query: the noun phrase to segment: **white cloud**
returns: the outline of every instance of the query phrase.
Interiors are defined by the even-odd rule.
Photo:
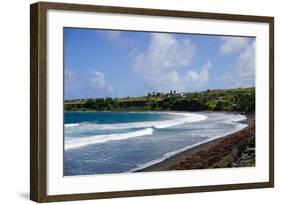
[[[239,87],[254,86],[255,84],[255,41],[252,41],[252,42],[245,38],[246,42],[242,50],[240,50],[238,57],[232,69],[233,69],[231,73],[229,72],[223,75],[223,78],[233,84],[235,85],[233,86]]]
[[[100,33],[106,36],[109,40],[114,41],[119,40],[121,37],[121,31],[100,31]]]
[[[103,73],[99,72],[94,72],[94,73],[90,78],[90,80],[93,86],[100,89],[101,87],[102,89],[105,85],[105,78]]]
[[[191,70],[188,71],[186,76],[187,80],[188,83],[192,83],[192,84],[195,89],[197,88],[201,88],[209,79],[209,70],[212,66],[212,65],[209,60],[200,68],[200,71],[198,72]],[[189,87],[191,87],[190,85]]]
[[[235,66],[236,71],[235,71],[238,78],[241,84],[248,85],[254,85],[255,81],[255,42],[253,42],[247,46],[244,51],[240,53],[239,57],[236,63],[236,68]]]
[[[254,78],[255,76],[255,51],[256,49],[255,42],[252,42],[252,44],[250,44],[246,47],[244,51],[240,53],[237,63],[237,70],[241,78],[242,78],[246,80],[250,80]]]
[[[108,92],[112,92],[113,90],[112,86],[110,85],[106,82],[104,73],[97,71],[95,72],[90,76],[90,80],[91,86],[92,86],[96,89],[99,90],[103,90]]]
[[[74,73],[71,71],[67,69],[65,69],[64,72],[65,81],[68,82],[72,82],[74,78]]]
[[[208,80],[208,70],[211,66],[210,61],[198,71],[188,69],[191,63],[196,50],[194,43],[189,39],[177,39],[173,34],[167,34],[155,33],[150,35],[150,39],[149,46],[144,51],[140,52],[135,51],[133,54],[133,71],[142,77],[147,86],[158,91],[162,91],[166,92],[170,90],[184,91],[202,87]]]
[[[195,45],[188,39],[177,40],[172,34],[162,34],[159,33],[155,34],[151,34],[150,44],[147,50],[141,53],[138,53],[135,60],[134,71],[140,74],[145,74],[149,73],[156,74],[162,73],[164,71],[169,71],[180,68],[180,67],[189,65],[195,52]]]
[[[113,44],[121,48],[125,48],[131,50],[133,50],[135,46],[136,42],[135,40],[132,40],[128,38],[127,38],[123,36],[121,31],[107,30],[101,30],[97,32],[107,39],[110,44]]]
[[[222,37],[222,43],[220,47],[220,52],[223,54],[228,54],[236,52],[240,52],[241,51],[246,47],[248,46],[248,42],[247,38],[243,37]]]

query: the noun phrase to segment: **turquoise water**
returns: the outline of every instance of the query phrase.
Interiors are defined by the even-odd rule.
[[[151,113],[147,112],[143,113],[127,112],[65,112],[64,117],[65,115],[65,124],[76,123],[87,122],[98,123],[102,124],[103,123],[125,123],[130,122],[149,121],[166,119],[170,116],[166,114],[166,115],[158,113]]]
[[[199,113],[175,112],[77,112],[65,112],[64,117],[65,124],[64,133],[64,176],[79,175],[83,175],[104,174],[130,172],[140,169],[161,161],[173,155],[192,147],[222,136],[235,132],[247,126],[239,121],[246,120],[245,116],[232,114],[203,112]]]

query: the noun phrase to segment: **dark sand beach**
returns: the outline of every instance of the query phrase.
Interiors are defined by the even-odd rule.
[[[248,125],[247,127],[237,132],[215,140],[209,142],[198,146],[173,156],[161,162],[148,167],[141,170],[135,172],[159,171],[180,170],[200,169],[213,168],[238,167],[248,167],[255,166],[255,120],[254,116],[249,116],[246,122]]]

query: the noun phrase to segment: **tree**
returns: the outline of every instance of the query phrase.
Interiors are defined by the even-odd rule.
[[[94,109],[95,107],[95,101],[93,99],[90,99],[86,100],[86,101],[84,105],[85,108]]]

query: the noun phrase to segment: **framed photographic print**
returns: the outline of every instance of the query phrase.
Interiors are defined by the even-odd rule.
[[[30,53],[31,71],[31,98],[30,183],[31,201],[44,202],[184,193],[256,188],[274,187],[274,17],[179,11],[40,2],[31,5],[30,33],[31,47]]]

